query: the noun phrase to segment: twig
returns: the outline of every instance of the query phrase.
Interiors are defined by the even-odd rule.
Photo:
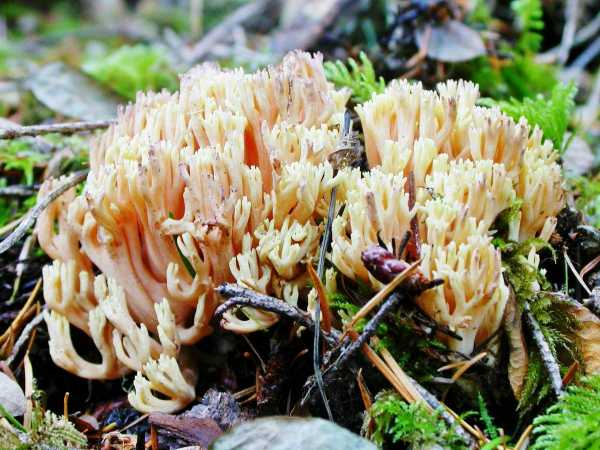
[[[254,346],[250,340],[246,335],[242,335],[242,336],[254,354],[257,358],[261,367],[262,372],[266,374],[267,370],[266,365],[259,353]]]
[[[14,186],[0,187],[0,196],[28,197],[32,195],[37,191],[35,186],[13,185]]]
[[[250,306],[259,309],[272,312],[287,317],[305,327],[314,326],[309,314],[294,307],[276,298],[261,294],[235,284],[223,284],[217,288],[217,292],[221,295],[229,299],[221,305],[215,311],[214,318],[220,321],[225,312],[235,307],[242,306]]]
[[[584,281],[579,273],[574,266],[569,256],[568,255],[566,249],[563,254],[565,260],[569,268],[573,274],[576,279],[589,295],[591,295],[591,292],[589,288]]]
[[[333,416],[324,387],[324,383],[320,365],[320,358],[321,354],[320,343],[320,328],[321,314],[320,301],[317,301],[315,306],[314,315],[314,323],[318,325],[314,327],[313,344],[313,370],[316,382],[324,405],[328,416],[328,419],[333,422]],[[317,270],[317,275],[320,281],[322,278],[324,270],[325,254],[327,250],[331,236],[331,227],[335,210],[336,187],[332,187],[325,232],[322,240]]]
[[[368,345],[364,345],[362,351],[366,358],[377,368],[404,399],[409,403],[414,403],[420,401],[429,408],[429,404],[425,401],[416,389],[414,385],[409,381],[408,377],[399,378],[397,375],[373,349]]]
[[[585,42],[591,38],[597,35],[598,31],[600,31],[600,12],[595,17],[578,31],[576,33],[574,37],[573,46],[577,46]],[[554,63],[561,49],[561,44],[551,49],[544,53],[540,54],[536,57],[536,61],[543,63]]]
[[[315,289],[317,293],[317,297],[321,312],[322,312],[321,316],[322,328],[327,332],[331,331],[332,323],[331,312],[329,307],[326,293],[325,288],[323,285],[322,279],[313,268],[311,264],[307,264],[307,271]]]
[[[12,139],[27,136],[35,136],[43,134],[55,133],[64,134],[72,134],[84,131],[89,131],[106,128],[115,122],[115,120],[105,120],[101,121],[78,122],[44,125],[22,126],[0,130],[0,139]]]
[[[412,249],[412,256],[414,260],[418,260],[420,257],[420,246],[421,248],[420,239],[419,226],[417,213],[416,212],[410,222],[412,237],[412,241],[413,245]],[[415,183],[414,172],[411,171],[408,176],[409,204],[410,211],[414,209],[416,202],[416,187]]]
[[[576,33],[574,41],[575,45],[580,44],[597,35],[600,30],[600,11],[595,17],[584,26]]]
[[[377,306],[398,287],[400,283],[417,270],[421,261],[416,261],[399,274],[389,283],[363,306],[353,317],[346,327],[346,329],[352,329],[356,322],[360,319],[366,316],[371,310]]]
[[[469,433],[473,434],[479,438],[479,433],[460,418],[455,418],[447,407],[437,400],[437,398],[406,373],[402,369],[393,358],[386,349],[382,350],[384,357],[383,361],[370,346],[364,345],[362,349],[365,355],[382,373],[407,402],[412,403],[420,401],[426,406],[432,410],[440,411],[441,417],[463,438],[470,448],[476,448],[476,444]]]
[[[31,423],[33,414],[34,404],[33,394],[34,392],[34,381],[33,370],[31,364],[30,359],[27,353],[24,358],[24,387],[25,387],[24,391],[26,399],[26,410],[23,419],[23,425],[27,430],[31,430]]]
[[[239,400],[248,395],[252,394],[256,392],[256,385],[253,385],[249,387],[241,390],[233,394],[232,393],[232,397],[236,400]]]
[[[527,448],[530,438],[531,433],[533,429],[533,425],[531,423],[524,431],[519,438],[513,449],[514,450],[524,450]]]
[[[46,195],[44,198],[38,200],[37,204],[25,215],[23,219],[12,233],[0,242],[0,255],[6,251],[22,238],[22,237],[35,222],[38,216],[55,200],[66,191],[84,180],[87,174],[87,170],[74,173]]]
[[[443,404],[432,394],[415,380],[407,374],[408,379],[412,382],[415,388],[431,408],[440,412],[442,419],[456,431],[468,444],[470,448],[477,448],[471,435],[478,435],[478,433],[464,421],[459,421],[454,415],[449,412],[449,408]]]
[[[563,393],[562,382],[559,366],[551,351],[549,346],[544,336],[539,324],[531,312],[528,302],[524,304],[524,317],[530,328],[532,336],[538,348],[542,362],[549,375],[552,388],[557,398],[561,397]]]
[[[42,280],[40,277],[25,303],[10,325],[0,337],[0,354],[7,354],[10,348],[12,352],[12,347],[15,333],[21,328],[25,320],[35,312],[39,312],[38,306],[33,303],[42,285]]]
[[[589,262],[583,267],[579,273],[579,275],[582,279],[600,263],[600,255],[598,255]],[[599,75],[599,79],[600,81],[600,77]]]
[[[574,42],[579,10],[579,0],[569,0],[566,5],[565,10],[565,27],[564,25],[562,36],[558,54],[558,61],[564,65],[568,58],[569,54]]]
[[[394,309],[401,301],[405,300],[405,295],[398,293],[394,293],[388,297],[388,298],[374,315],[364,328],[362,333],[345,349],[330,367],[341,368],[355,352],[361,348],[375,333],[378,326],[388,313]]]
[[[12,350],[10,355],[6,360],[7,365],[11,365],[14,360],[19,353],[23,345],[28,341],[29,337],[35,328],[40,324],[43,319],[43,312],[41,312],[33,318],[23,329],[19,337],[15,343]]]
[[[16,274],[15,280],[13,284],[13,288],[12,293],[9,299],[6,303],[7,305],[11,305],[15,300],[21,285],[22,276],[24,272],[27,268],[29,264],[29,257],[32,250],[37,240],[35,230],[31,235],[27,237],[19,255],[15,270]]]
[[[271,0],[258,0],[245,4],[237,9],[223,20],[216,26],[207,33],[204,36],[188,53],[187,58],[191,64],[202,59],[207,55],[216,44],[231,34],[232,29],[250,18],[258,15],[264,11]]]
[[[589,298],[583,301],[584,306],[597,316],[600,317],[600,287],[595,287],[592,292]]]
[[[477,363],[486,356],[487,356],[487,352],[482,352],[477,355],[469,360],[447,365],[438,369],[438,373],[439,372],[453,368],[457,368],[456,372],[455,372],[451,378],[452,383],[456,382],[467,370]]]
[[[600,36],[592,42],[592,44],[575,59],[569,68],[570,69],[579,69],[583,70],[600,52]]]
[[[0,228],[0,236],[1,236],[17,227],[24,219],[25,215],[22,216],[12,221]]]
[[[226,301],[215,310],[214,317],[216,321],[221,321],[224,313],[233,308],[243,306],[247,306],[275,313],[283,316],[305,327],[310,330],[314,329],[315,324],[311,317],[308,313],[297,308],[279,299],[259,293],[232,283],[227,283],[217,287],[217,292],[222,296],[229,299]],[[331,333],[324,333],[323,336],[326,340],[328,345],[332,346],[336,344],[340,335],[337,331],[332,329]]]
[[[313,345],[313,369],[316,382],[329,419],[333,423],[333,417],[326,394],[320,365],[321,357],[320,341],[321,321],[321,313],[320,300],[315,305],[313,320],[316,325],[314,328]],[[335,212],[336,194],[336,187],[334,186],[331,190],[325,231],[322,239],[317,270],[318,281],[321,281],[323,277],[325,264],[325,255],[329,246],[331,238],[332,224]],[[342,149],[351,137],[351,131],[352,121],[349,112],[345,110],[343,127],[338,144],[339,149]],[[329,331],[331,327],[330,320],[327,329]]]
[[[132,422],[126,425],[126,426],[119,430],[120,433],[122,433],[128,429],[136,425],[149,417],[150,413],[146,413],[136,419]]]
[[[573,379],[576,373],[580,366],[578,361],[574,361],[569,368],[566,374],[563,376],[562,381],[563,386],[567,386]]]

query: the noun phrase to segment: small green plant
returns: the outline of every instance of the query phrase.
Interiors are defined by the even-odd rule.
[[[134,99],[138,91],[167,89],[172,91],[177,88],[177,77],[167,60],[159,50],[153,47],[139,44],[134,46],[124,46],[101,58],[95,58],[87,61],[82,68],[89,75],[127,99]]]
[[[531,313],[538,323],[552,354],[557,360],[562,368],[567,369],[561,362],[560,354],[569,355],[572,361],[577,359],[577,348],[573,333],[577,330],[578,324],[574,317],[568,312],[568,306],[557,297],[549,294],[537,294],[529,302]],[[529,361],[524,386],[518,406],[519,412],[523,415],[532,410],[543,402],[551,391],[548,377],[540,355],[534,345],[529,350]]]
[[[569,305],[560,298],[548,292],[551,287],[543,272],[528,260],[527,255],[533,245],[538,252],[543,248],[553,250],[548,244],[537,239],[533,239],[520,244],[512,242],[506,243],[499,247],[503,253],[502,262],[505,273],[520,308],[527,304],[532,315],[538,323],[552,354],[560,364],[561,360],[559,356],[576,360],[578,355],[576,340],[572,337],[579,325],[577,321],[569,311]],[[518,406],[518,410],[522,417],[540,405],[547,397],[551,390],[547,374],[536,346],[529,346],[527,372]]]
[[[15,171],[21,173],[23,178],[23,182],[30,186],[34,183],[34,172],[37,165],[49,158],[40,152],[35,150],[28,142],[21,140],[8,141],[0,142],[0,164],[5,171]]]
[[[544,27],[544,23],[542,19],[543,15],[541,0],[515,0],[511,2],[511,8],[515,14],[520,33],[516,48],[523,53],[535,53],[539,51],[542,40],[541,32]]]
[[[385,444],[404,444],[414,448],[422,448],[438,445],[442,448],[451,449],[463,449],[468,448],[460,436],[444,422],[439,411],[430,411],[421,403],[407,404],[396,393],[384,392],[379,394],[370,412],[375,424],[375,431],[372,437],[373,441],[381,448]]]
[[[14,418],[4,407],[0,404],[0,415],[6,419],[6,424],[0,424],[0,448],[19,450],[44,450],[48,449],[65,450],[83,449],[87,447],[87,438],[74,427],[65,417],[59,416],[50,411],[43,411],[40,392],[36,391],[33,396],[34,404],[31,414],[31,421],[29,427],[25,427]]]
[[[541,0],[513,0],[510,7],[514,13],[515,28],[519,31],[517,39],[512,45],[507,42],[501,43],[499,51],[507,57],[500,59],[491,56],[481,57],[467,63],[457,65],[454,76],[467,78],[479,84],[482,94],[496,99],[513,97],[519,99],[527,97],[533,97],[541,93],[546,94],[551,91],[556,83],[556,70],[554,66],[537,62],[534,57],[541,47],[543,26]],[[472,20],[478,20],[476,15]]]
[[[481,420],[485,426],[485,432],[488,437],[493,440],[498,438],[499,436],[498,428],[494,425],[493,420],[488,410],[485,400],[479,391],[477,399],[478,399],[479,415]]]
[[[350,71],[344,62],[338,60],[334,62],[325,62],[325,72],[328,80],[332,82],[338,87],[344,87],[349,88],[352,92],[352,100],[358,104],[369,100],[373,94],[380,93],[385,89],[385,82],[383,78],[376,76],[372,63],[364,52],[359,54],[360,64],[352,58],[348,58],[348,64]]]
[[[521,117],[525,117],[530,124],[539,126],[545,137],[551,140],[556,148],[562,152],[564,148],[563,142],[565,133],[568,127],[575,105],[574,99],[577,89],[573,83],[566,84],[558,83],[554,87],[549,98],[539,95],[534,98],[524,98],[522,101],[512,98],[508,101],[501,101],[497,103],[503,112],[517,120]]]
[[[578,191],[579,194],[576,201],[577,209],[581,211],[586,217],[588,222],[595,227],[600,227],[600,179],[597,177],[590,178],[581,176],[570,179],[569,181],[574,190]]]
[[[569,387],[565,395],[555,404],[548,408],[545,414],[537,417],[533,423],[534,427],[533,434],[535,439],[534,443],[530,448],[534,450],[577,450],[600,449],[600,429],[598,425],[600,421],[600,376],[595,376],[582,379],[579,385]]]

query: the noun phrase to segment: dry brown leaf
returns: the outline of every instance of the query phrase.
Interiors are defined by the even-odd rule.
[[[504,325],[508,338],[510,351],[508,369],[508,376],[510,384],[516,399],[519,400],[521,395],[528,366],[528,353],[524,336],[522,322],[522,316],[516,302],[514,294],[511,288],[511,294],[504,313]]]
[[[586,306],[573,304],[570,308],[570,312],[574,315],[580,325],[578,329],[575,333],[578,339],[579,346],[583,359],[584,367],[583,367],[585,374],[589,375],[596,374],[600,374],[600,319],[585,307]]]

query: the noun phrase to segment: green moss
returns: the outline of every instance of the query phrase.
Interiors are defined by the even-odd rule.
[[[520,308],[527,304],[532,315],[538,323],[551,352],[563,370],[574,360],[578,359],[578,352],[574,335],[579,325],[574,317],[569,311],[569,305],[565,301],[549,292],[551,287],[543,272],[528,262],[527,256],[533,244],[538,252],[543,248],[552,248],[546,243],[539,240],[531,240],[523,243],[507,243],[503,253],[502,262],[506,277],[515,294],[516,300]],[[523,390],[518,406],[519,411],[522,417],[529,413],[546,399],[551,391],[548,376],[542,362],[536,346],[532,344],[529,348],[529,362]]]
[[[468,448],[460,436],[443,421],[440,411],[432,412],[420,403],[410,404],[406,403],[395,393],[384,392],[379,394],[370,411],[371,416],[375,423],[375,430],[372,436],[373,441],[380,447],[402,444],[415,448],[424,448],[437,445],[446,449],[463,449]]]
[[[123,46],[102,58],[97,58],[87,61],[82,67],[85,72],[122,96],[134,100],[137,92],[150,90],[157,91],[164,89],[174,91],[177,87],[177,77],[165,56],[156,48],[142,44],[133,46]]]

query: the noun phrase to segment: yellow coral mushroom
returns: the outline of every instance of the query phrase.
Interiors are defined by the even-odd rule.
[[[139,93],[136,102],[120,110],[118,120],[95,143],[90,160],[91,168],[83,193],[67,192],[42,214],[36,226],[41,245],[55,262],[44,269],[44,294],[51,312],[47,314],[52,358],[62,368],[89,379],[117,378],[130,369],[138,372],[130,401],[137,409],[171,411],[182,408],[195,398],[193,377],[188,376],[194,369],[180,358],[182,347],[193,344],[211,332],[210,320],[218,300],[212,288],[221,283],[234,280],[296,303],[303,264],[315,255],[321,231],[319,222],[328,202],[328,189],[338,181],[326,159],[335,149],[348,92],[335,90],[325,78],[321,56],[293,51],[278,65],[249,75],[240,70],[226,71],[207,63],[183,75],[179,93]],[[70,340],[70,323],[88,334],[101,353],[102,363],[90,363],[77,354]],[[271,325],[278,317],[246,309],[248,320],[231,327],[245,333]],[[52,189],[51,181],[43,189]]]
[[[333,220],[330,260],[344,276],[365,281],[378,290],[383,284],[371,275],[360,258],[366,248],[380,242],[393,252],[408,230],[420,230],[423,276],[443,279],[445,284],[425,292],[417,301],[432,318],[453,330],[461,339],[447,338],[449,346],[467,354],[497,330],[508,298],[499,253],[491,243],[494,224],[500,213],[520,201],[523,207],[510,227],[510,237],[520,241],[533,237],[549,239],[564,201],[557,156],[550,143],[523,120],[517,123],[496,109],[477,107],[478,89],[473,83],[449,81],[431,92],[418,83],[394,80],[385,91],[358,107],[370,170],[342,169],[337,173],[327,159],[338,149],[342,119],[349,92],[335,89],[325,78],[321,56],[293,51],[279,65],[249,75],[240,70],[227,71],[207,63],[183,75],[179,93],[139,94],[136,102],[120,110],[118,120],[96,141],[91,157],[91,169],[83,192],[68,191],[43,213],[36,228],[42,246],[54,262],[43,271],[51,354],[57,365],[83,377],[97,379],[117,378],[130,370],[137,371],[130,403],[141,411],[176,411],[195,399],[195,367],[185,358],[186,348],[211,332],[210,320],[219,300],[213,288],[234,280],[240,285],[296,305],[308,280],[306,266],[316,258],[333,187],[337,187],[336,211],[344,210]],[[274,313],[242,308],[241,314],[224,313],[222,325],[231,331],[246,333],[269,327],[279,320]],[[89,335],[101,355],[100,363],[87,362],[76,351],[71,340],[71,324]],[[327,276],[329,290],[335,287],[335,277],[330,269]],[[309,309],[316,302],[314,290],[309,295]],[[408,180],[414,181],[415,192],[408,193]]]

